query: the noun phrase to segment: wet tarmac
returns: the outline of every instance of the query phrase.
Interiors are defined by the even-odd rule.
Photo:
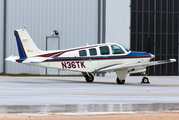
[[[51,105],[86,104],[135,104],[158,103],[179,103],[179,76],[147,76],[150,80],[151,84],[140,84],[142,76],[131,76],[126,78],[126,83],[123,85],[116,84],[116,77],[95,77],[94,83],[87,83],[83,77],[6,77],[0,76],[0,105]]]

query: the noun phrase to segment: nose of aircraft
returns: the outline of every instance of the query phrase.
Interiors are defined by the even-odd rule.
[[[150,53],[151,57],[151,59],[152,59],[156,56]]]

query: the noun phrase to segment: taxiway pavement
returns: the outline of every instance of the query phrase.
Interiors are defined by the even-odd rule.
[[[147,111],[156,110],[160,111],[165,110],[179,110],[179,76],[147,76],[150,80],[151,84],[140,84],[142,76],[131,76],[126,78],[126,83],[123,85],[116,84],[115,77],[95,77],[94,83],[86,83],[84,77],[8,77],[0,76],[0,113],[23,112],[79,112],[112,111],[138,111],[142,110]]]

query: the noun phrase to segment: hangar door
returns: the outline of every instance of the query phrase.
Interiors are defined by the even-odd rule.
[[[59,36],[47,36],[46,39],[46,50],[60,50],[60,40]],[[51,75],[59,75],[59,70],[57,69],[50,68],[46,68],[46,74]]]
[[[136,51],[143,51],[150,52],[155,55],[155,59],[153,60],[166,60],[172,58],[173,58],[177,59],[177,62],[170,64],[166,64],[155,66],[148,67],[147,72],[148,75],[177,75],[179,74],[178,67],[179,69],[178,58],[179,38],[179,1],[177,0],[131,0],[131,50]]]

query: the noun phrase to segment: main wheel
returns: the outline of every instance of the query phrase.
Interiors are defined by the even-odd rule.
[[[117,76],[116,80],[117,84],[124,84],[125,82],[125,80],[120,80]]]
[[[90,83],[94,81],[94,76],[92,74],[88,74],[90,75],[85,77],[86,78],[86,82],[90,82]]]
[[[142,83],[146,83],[144,84],[149,83],[150,83],[148,78],[147,77],[143,77],[142,82]]]

